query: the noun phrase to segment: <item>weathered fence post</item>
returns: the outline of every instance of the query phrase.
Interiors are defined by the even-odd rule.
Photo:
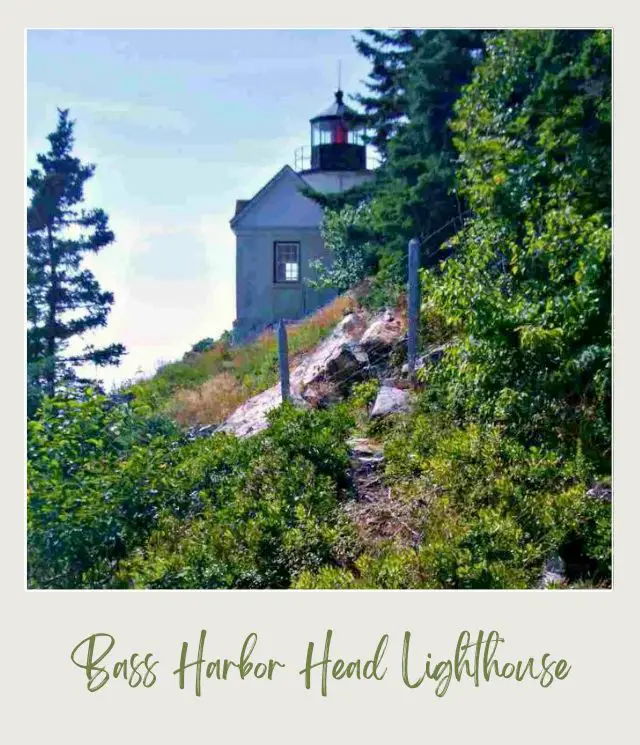
[[[416,239],[410,239],[408,247],[408,373],[411,380],[415,380],[415,371],[417,351],[419,318],[420,292],[418,271],[420,260],[420,242]]]
[[[280,319],[278,326],[278,341],[279,363],[279,367],[281,387],[281,393],[282,401],[290,401],[290,395],[289,369],[288,356],[288,348],[286,327],[283,319]]]

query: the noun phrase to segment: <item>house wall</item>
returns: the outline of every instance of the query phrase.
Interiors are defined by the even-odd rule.
[[[301,194],[299,189],[303,183],[292,171],[279,174],[262,196],[243,213],[239,219],[236,231],[255,228],[267,228],[285,226],[292,228],[303,227],[317,227],[320,223],[323,213],[322,209],[317,203]]]
[[[374,178],[374,174],[369,171],[340,172],[336,171],[319,171],[315,172],[306,172],[301,174],[305,181],[313,188],[323,193],[334,193],[341,192],[361,184]]]
[[[316,278],[316,272],[312,270],[310,265],[314,260],[328,257],[318,227],[279,228],[274,227],[237,230],[236,247],[236,310],[237,320],[234,335],[237,341],[246,338],[267,325],[274,323],[281,318],[290,319],[300,318],[328,302],[336,294],[334,290],[316,290],[309,287],[303,280]],[[300,243],[300,257],[301,281],[294,284],[274,283],[274,243],[278,241],[294,241]]]

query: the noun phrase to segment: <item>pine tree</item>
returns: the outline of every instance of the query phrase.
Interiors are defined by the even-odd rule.
[[[404,77],[407,87],[404,95],[407,121],[389,143],[387,161],[381,173],[381,186],[378,212],[383,223],[387,226],[388,243],[401,251],[412,236],[423,240],[423,261],[427,259],[460,225],[460,219],[466,208],[457,196],[455,179],[457,154],[453,145],[450,125],[454,104],[461,94],[463,86],[470,81],[472,72],[483,51],[483,33],[475,30],[424,30],[407,62]]]
[[[406,93],[406,71],[407,63],[419,42],[421,31],[413,29],[401,29],[384,32],[379,30],[369,29],[361,31],[362,37],[354,39],[357,51],[371,61],[372,69],[365,84],[371,95],[358,95],[354,98],[363,108],[368,128],[373,131],[369,141],[377,148],[383,160],[386,158],[389,140],[397,133],[399,127],[406,115],[407,108]]]
[[[84,164],[72,154],[74,121],[69,118],[69,110],[59,110],[57,129],[48,136],[50,147],[48,152],[37,156],[38,167],[30,172],[26,183],[32,194],[27,213],[27,357],[29,380],[29,407],[31,411],[43,392],[53,396],[59,383],[84,384],[91,381],[79,377],[76,370],[78,366],[89,363],[99,366],[118,364],[125,350],[120,343],[97,349],[88,344],[80,353],[65,355],[71,340],[97,328],[105,326],[114,298],[111,292],[103,291],[91,271],[82,267],[83,257],[89,253],[97,253],[116,240],[103,210],[82,208],[85,183],[94,175],[94,164]]]

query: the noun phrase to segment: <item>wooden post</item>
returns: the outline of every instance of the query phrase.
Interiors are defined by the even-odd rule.
[[[415,372],[418,338],[420,295],[419,277],[418,273],[420,260],[420,242],[416,239],[410,239],[408,247],[408,372],[410,380],[415,380]]]
[[[281,388],[281,393],[282,401],[290,401],[289,365],[288,360],[288,348],[286,327],[283,319],[280,319],[278,326],[278,341],[279,365]]]

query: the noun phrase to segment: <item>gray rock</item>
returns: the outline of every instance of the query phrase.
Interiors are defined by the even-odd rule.
[[[420,369],[428,365],[437,363],[442,357],[448,346],[447,344],[441,344],[439,345],[433,345],[423,352],[416,360],[416,370]],[[408,374],[408,365],[406,362],[402,368],[402,374]]]
[[[280,388],[279,384],[248,400],[232,413],[219,428],[220,432],[234,435],[240,438],[254,435],[266,429],[268,425],[267,415],[272,410],[278,407],[282,401]]]
[[[594,499],[599,501],[603,501],[612,502],[612,490],[610,486],[602,483],[598,483],[588,491],[586,495]]]
[[[540,581],[539,586],[541,588],[546,588],[551,585],[566,584],[567,580],[566,571],[566,566],[564,560],[557,554],[551,557],[546,561]]]
[[[367,328],[360,340],[360,344],[370,357],[375,358],[387,354],[404,339],[405,333],[404,325],[401,317],[399,313],[394,313],[387,310],[382,313],[377,315]]]
[[[392,414],[409,412],[410,408],[411,400],[410,392],[393,386],[386,385],[381,387],[379,391],[371,413],[371,418],[376,418]]]

